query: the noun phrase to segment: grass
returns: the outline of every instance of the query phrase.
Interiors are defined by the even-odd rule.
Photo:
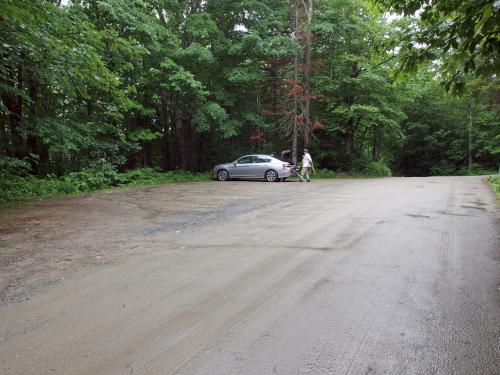
[[[6,251],[8,248],[6,245],[0,243],[0,252]]]

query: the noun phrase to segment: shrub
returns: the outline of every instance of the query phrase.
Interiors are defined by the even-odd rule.
[[[98,167],[92,169],[88,169],[78,172],[72,172],[62,178],[66,183],[72,184],[77,192],[87,192],[102,189],[106,187],[115,185],[118,177],[118,174],[114,166],[107,164],[103,164]]]
[[[11,175],[24,176],[29,174],[31,170],[31,166],[26,160],[22,160],[15,158],[4,156],[0,156],[0,178],[6,177]]]
[[[468,176],[468,175],[472,176],[483,175],[490,175],[495,174],[495,171],[490,169],[485,168],[480,165],[476,164],[473,164],[472,168],[469,172],[469,169],[465,167],[465,168],[460,169],[457,174],[458,175]]]
[[[61,180],[51,177],[43,179],[36,178],[32,176],[27,177],[11,176],[9,178],[0,178],[0,203],[29,200],[40,198],[45,198],[55,196],[61,194],[61,188],[60,190]],[[68,185],[63,187],[68,190]],[[66,193],[70,193],[75,191],[67,191]]]
[[[500,175],[489,176],[488,180],[492,187],[492,189],[495,193],[500,194]]]
[[[337,175],[335,171],[328,169],[319,169],[315,172],[317,173],[314,175],[316,178],[335,178]]]
[[[377,177],[392,176],[392,172],[388,166],[381,162],[372,162],[368,163],[363,172],[364,174],[368,176]]]
[[[86,169],[79,172],[74,172],[62,177],[57,177],[49,174],[46,178],[39,178],[32,176],[25,177],[10,175],[0,176],[0,203],[15,202],[47,198],[76,193],[89,192],[115,186],[132,186],[158,184],[172,182],[206,181],[211,179],[210,172],[200,173],[194,173],[187,171],[174,171],[164,172],[151,168],[145,168],[128,171],[124,173],[118,173],[112,165],[104,164],[92,169]]]
[[[445,162],[440,162],[430,168],[430,175],[435,176],[447,176],[454,175],[455,173],[455,168],[452,164]]]

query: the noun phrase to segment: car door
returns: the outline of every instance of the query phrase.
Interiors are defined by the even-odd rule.
[[[271,159],[264,156],[256,156],[255,160],[254,161],[254,166],[252,169],[252,178],[264,178],[265,173],[269,168],[269,164],[271,161]]]
[[[252,172],[251,171],[251,167],[253,166],[253,162],[255,158],[255,157],[251,155],[247,155],[247,156],[242,157],[235,161],[234,165],[231,169],[231,173],[232,177],[237,178],[249,178]]]

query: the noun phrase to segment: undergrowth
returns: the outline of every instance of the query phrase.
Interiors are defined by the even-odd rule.
[[[0,176],[0,205],[5,206],[12,202],[30,201],[56,197],[71,194],[95,191],[111,187],[136,186],[180,182],[206,181],[210,179],[210,173],[194,173],[187,171],[172,171],[164,172],[151,168],[136,169],[119,174],[112,166],[106,165],[96,169],[73,172],[61,177],[50,175],[45,178],[40,178],[32,176],[26,176],[4,175]]]
[[[492,188],[493,192],[495,192],[497,197],[497,202],[500,203],[500,174],[498,175],[493,175],[488,177],[488,181],[490,184]]]

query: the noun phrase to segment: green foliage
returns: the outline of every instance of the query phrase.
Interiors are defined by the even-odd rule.
[[[197,131],[201,132],[205,132],[209,131],[213,127],[220,127],[228,118],[228,116],[224,109],[218,104],[214,102],[208,101],[198,108],[194,116],[194,121],[197,127]],[[228,136],[234,135],[233,133]]]
[[[167,183],[176,182],[186,182],[207,181],[211,179],[211,176],[209,172],[199,173],[192,173],[194,172],[180,170],[163,172],[152,168],[141,168],[143,169],[138,169],[119,174],[116,179],[117,186],[123,186],[130,185],[134,186],[139,185],[146,185]]]
[[[493,103],[498,92],[497,88],[490,87],[482,81],[472,81],[466,88],[467,92],[465,97],[456,97],[446,94],[442,88],[438,86],[436,82],[432,84],[417,84],[414,88],[415,101],[407,109],[408,119],[402,125],[404,137],[397,147],[395,169],[400,174],[407,175],[440,175],[475,174],[474,169],[492,170],[500,163],[500,156],[495,151],[499,144],[498,135],[500,131],[500,124],[498,120],[500,108]],[[470,148],[473,161],[475,165],[472,171],[468,171],[469,129],[470,125],[471,141]]]
[[[325,179],[329,178],[333,178],[337,177],[337,173],[334,171],[329,169],[321,168],[322,169],[317,169],[315,174],[314,175],[315,178],[323,178]]]
[[[133,186],[181,182],[208,181],[211,177],[209,172],[203,173],[195,173],[187,171],[174,171],[164,172],[151,168],[136,169],[123,173],[118,173],[114,167],[108,164],[104,164],[98,168],[85,170],[78,172],[73,172],[63,177],[58,177],[51,175],[45,178],[38,178],[33,176],[23,177],[18,176],[0,177],[0,204],[33,200],[55,197],[71,194],[94,191],[116,186]]]
[[[21,176],[29,174],[31,168],[30,164],[26,160],[22,160],[15,158],[3,156],[0,156],[0,178],[7,178],[11,176]]]
[[[440,69],[447,89],[463,90],[465,84],[464,77],[467,73],[473,72],[478,76],[488,77],[497,75],[500,71],[498,42],[500,35],[500,6],[496,0],[435,0],[430,2],[425,0],[372,0],[382,6],[385,10],[408,16],[419,13],[419,20],[404,24],[399,37],[400,50],[401,70],[408,72],[414,72],[417,65],[427,61],[441,59]]]
[[[157,169],[208,170],[216,160],[225,160],[250,152],[275,152],[291,148],[292,120],[297,119],[302,134],[306,128],[302,116],[309,109],[313,157],[324,168],[351,173],[388,173],[383,167],[369,164],[383,162],[399,174],[414,175],[475,173],[495,168],[500,162],[500,115],[498,103],[498,11],[490,0],[418,1],[376,0],[388,10],[410,14],[421,8],[421,20],[401,19],[391,25],[363,0],[327,0],[316,2],[312,23],[294,36],[294,7],[301,3],[278,0],[218,0],[196,1],[139,0],[71,0],[60,6],[60,1],[1,0],[0,67],[0,177],[9,194],[32,197],[93,190],[122,184],[196,178],[176,172],[168,177]],[[462,85],[463,97],[445,96],[435,82],[454,73],[453,79]],[[303,60],[306,32],[312,32],[312,66],[299,64],[294,72],[295,55]],[[393,84],[398,50],[408,74],[398,87]],[[471,155],[476,168],[468,171],[468,104],[472,113]],[[310,95],[304,95],[306,70],[310,68]],[[469,70],[489,79],[472,80],[464,74]],[[292,113],[294,93],[301,97],[296,113]],[[422,63],[437,58],[440,63],[428,66]],[[298,138],[299,148],[308,140]],[[46,179],[25,177],[31,173]],[[19,187],[18,191],[6,185],[11,183]],[[306,98],[312,105],[306,109]]]
[[[489,176],[488,178],[488,182],[491,184],[492,188],[492,189],[495,193],[500,194],[500,175],[497,175],[493,176]]]
[[[365,176],[377,177],[381,177],[392,176],[392,174],[391,170],[388,166],[381,162],[369,162],[364,171]]]
[[[84,170],[79,172],[72,172],[62,178],[64,185],[68,187],[71,186],[74,192],[87,192],[102,189],[106,187],[116,185],[118,174],[114,166],[107,164],[103,164],[97,168]]]

